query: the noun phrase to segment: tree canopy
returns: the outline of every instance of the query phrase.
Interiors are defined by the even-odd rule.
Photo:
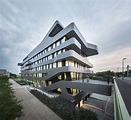
[[[0,120],[13,120],[17,117],[19,117],[23,115],[22,111],[21,111],[22,109],[22,105],[21,107],[20,101],[17,100],[14,94],[14,92],[12,88],[10,87],[11,83],[10,84],[7,76],[0,76]]]

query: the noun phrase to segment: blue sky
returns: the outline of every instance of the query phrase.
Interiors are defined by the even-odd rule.
[[[96,71],[112,70],[116,71],[118,69],[120,72],[121,68],[121,59],[124,57],[128,58],[125,61],[125,67],[127,64],[131,65],[131,0],[0,0],[0,68],[4,68],[14,73],[19,73],[20,69],[17,65],[17,63],[22,61],[25,56],[34,48],[40,43],[52,25],[56,21],[54,20],[59,20],[66,27],[70,22],[74,22],[87,42],[92,43],[97,45],[99,50],[99,54],[88,58],[94,66],[92,70]]]

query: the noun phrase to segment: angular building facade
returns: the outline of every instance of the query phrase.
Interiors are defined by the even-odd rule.
[[[85,86],[86,89],[88,88],[83,83],[79,83],[71,82],[77,80],[82,80],[87,78],[89,73],[91,73],[90,69],[88,69],[93,67],[93,65],[88,61],[87,57],[98,54],[97,46],[93,44],[87,43],[83,37],[74,23],[70,23],[67,27],[64,28],[59,21],[56,21],[53,25],[40,44],[29,53],[23,60],[23,62],[17,64],[22,67],[21,68],[21,75],[23,79],[31,80],[37,83],[37,86],[46,91],[51,91],[58,92],[62,93],[63,97],[70,99],[68,100],[73,100],[74,98],[66,94],[73,94],[75,88],[75,94],[83,91],[86,92],[91,90],[89,90],[80,90],[81,88],[83,89],[84,87],[81,86]],[[99,93],[98,87],[95,87],[93,90]],[[107,90],[106,90],[102,92],[104,93],[102,94],[106,94]],[[105,87],[104,89],[108,89],[104,86],[99,86],[102,87],[100,88]]]

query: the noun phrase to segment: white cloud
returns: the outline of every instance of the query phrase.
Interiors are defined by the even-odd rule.
[[[89,58],[90,62],[91,60],[94,66],[94,71],[97,71],[95,72],[100,71],[111,70],[116,71],[119,66],[120,70],[122,65],[122,58],[126,57],[125,66],[126,67],[127,65],[131,65],[131,55],[130,50],[131,52],[131,48],[130,46],[128,47],[123,47],[123,49],[120,49],[116,51],[102,55],[95,56],[91,58]]]
[[[86,1],[72,0],[73,1],[67,0],[68,1],[63,0],[59,1],[59,0],[54,1],[52,0],[38,0],[40,1],[32,0],[21,0],[17,1],[11,0],[2,0],[0,7],[2,8],[0,14],[1,19],[0,20],[1,24],[0,25],[0,31],[1,35],[0,44],[1,42],[0,48],[0,53],[3,53],[0,58],[2,58],[0,62],[1,64],[0,66],[5,68],[16,73],[20,72],[19,71],[19,67],[15,64],[22,61],[22,60],[29,52],[39,44],[55,20],[57,19],[65,26],[73,21],[75,23],[85,39],[87,40],[87,42],[93,43],[98,45],[99,55],[95,56],[89,58],[94,65],[94,70],[96,71],[109,69],[116,70],[117,66],[122,65],[117,61],[121,61],[122,56],[129,58],[125,61],[130,64],[131,64],[129,61],[131,61],[130,54],[131,36],[130,31],[131,33],[131,2],[127,0],[126,1],[102,0],[98,1],[90,0]],[[4,48],[5,52],[1,52]]]

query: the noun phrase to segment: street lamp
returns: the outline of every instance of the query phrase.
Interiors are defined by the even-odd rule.
[[[116,72],[119,72],[119,67],[118,67]]]
[[[123,58],[122,61],[122,80],[124,80],[124,60],[127,58]]]

